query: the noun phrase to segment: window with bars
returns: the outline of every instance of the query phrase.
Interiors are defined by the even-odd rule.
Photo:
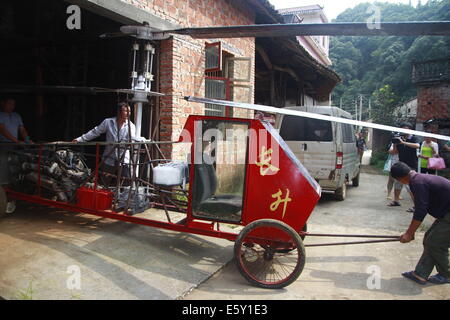
[[[205,49],[205,98],[244,102],[251,103],[253,86],[249,84],[251,77],[251,58],[241,57],[237,57],[223,50],[220,42],[207,43]],[[233,117],[233,108],[220,106],[212,104],[205,104],[205,115],[216,116],[220,116]]]

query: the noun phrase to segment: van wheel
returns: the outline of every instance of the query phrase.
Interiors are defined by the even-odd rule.
[[[340,188],[336,189],[335,194],[335,198],[337,201],[341,201],[345,200],[346,196],[346,184],[344,183]]]
[[[360,173],[359,171],[356,177],[352,179],[352,186],[354,187],[358,187],[359,185]]]
[[[3,188],[3,187],[0,186],[0,217],[4,216],[6,212],[7,204],[7,197],[5,192]]]

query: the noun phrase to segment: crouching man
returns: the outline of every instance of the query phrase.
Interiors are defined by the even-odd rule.
[[[403,184],[409,184],[410,189],[414,197],[415,208],[412,220],[408,229],[400,238],[400,242],[407,243],[413,240],[416,231],[428,213],[436,219],[425,234],[423,242],[424,249],[421,257],[414,271],[406,272],[401,275],[420,284],[425,285],[427,281],[437,284],[441,284],[450,283],[450,259],[449,255],[450,243],[450,181],[442,177],[433,175],[422,174],[418,174],[403,162],[398,162],[391,167],[391,176]],[[430,277],[435,266],[438,273]]]

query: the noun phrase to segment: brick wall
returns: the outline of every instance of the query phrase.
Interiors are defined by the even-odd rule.
[[[204,108],[202,104],[189,103],[182,99],[182,96],[193,95],[203,97],[205,90],[204,86],[205,42],[216,42],[218,39],[204,40],[206,39],[196,40],[188,36],[180,36],[176,35],[169,39],[161,42],[160,69],[160,91],[165,94],[176,95],[160,98],[161,122],[161,140],[177,140],[187,118],[189,114],[204,114]],[[233,25],[253,24],[255,19],[252,9],[242,1],[232,0],[122,0],[162,18],[185,27],[191,27]],[[254,84],[254,71],[255,43],[254,38],[242,38],[240,39],[219,39],[222,43],[222,48],[237,57],[252,57],[252,69],[251,84]],[[178,145],[164,147],[163,151],[169,157],[181,159],[185,159],[187,152],[186,146]],[[241,117],[248,117],[251,113],[247,111],[239,111],[234,114]],[[255,97],[252,91],[251,103]]]
[[[449,84],[439,84],[427,86],[422,86],[418,87],[418,93],[417,100],[418,98],[417,115],[417,122],[422,123],[427,120],[431,118],[446,118],[450,117],[450,89]]]

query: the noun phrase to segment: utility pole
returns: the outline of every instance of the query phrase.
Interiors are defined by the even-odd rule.
[[[359,116],[360,116],[359,120],[362,121],[362,99],[363,97],[361,93],[360,96],[360,111]]]

